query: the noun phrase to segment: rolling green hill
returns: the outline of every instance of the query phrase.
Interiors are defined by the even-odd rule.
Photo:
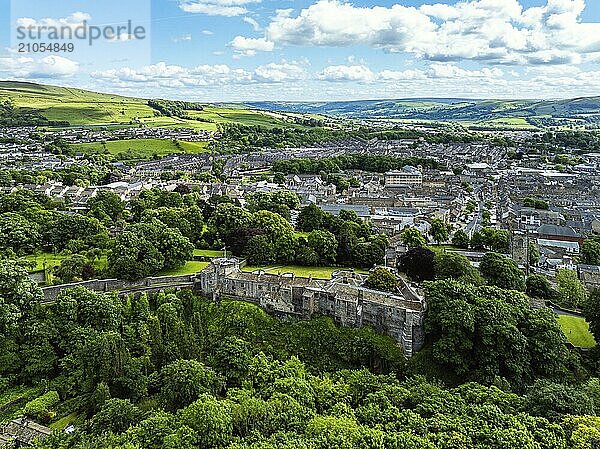
[[[333,116],[368,119],[384,119],[402,121],[460,122],[473,128],[515,128],[524,129],[552,127],[580,129],[600,126],[600,97],[591,97],[563,100],[478,100],[455,98],[444,99],[432,98],[331,102],[262,102],[215,105],[199,105],[198,110],[186,110],[185,117],[161,115],[142,98],[132,98],[77,89],[22,82],[0,81],[0,104],[9,99],[16,109],[14,122],[25,119],[32,124],[85,126],[104,125],[126,126],[139,123],[153,127],[186,127],[208,130],[216,130],[219,123],[232,123],[270,127],[303,127],[303,120],[316,117]],[[0,124],[4,117],[0,109]]]
[[[426,98],[420,99],[381,100],[313,103],[275,102],[267,102],[247,103],[252,107],[268,110],[315,114],[334,115],[366,119],[383,119],[463,122],[470,126],[489,127],[539,127],[552,126],[567,127],[571,126],[581,127],[600,124],[600,96],[563,100],[494,100],[438,99]]]
[[[201,111],[187,111],[188,118],[165,116],[156,116],[156,110],[149,106],[147,99],[125,97],[112,94],[99,93],[78,89],[21,82],[0,81],[0,104],[7,100],[11,100],[21,118],[25,115],[37,118],[33,124],[40,124],[45,119],[63,125],[83,126],[102,125],[128,125],[132,123],[141,123],[149,126],[172,127],[188,127],[197,129],[216,130],[218,123],[236,123],[246,125],[260,125],[268,127],[285,126],[297,126],[288,115],[271,112],[254,110],[246,106],[230,106],[226,107],[204,106]]]

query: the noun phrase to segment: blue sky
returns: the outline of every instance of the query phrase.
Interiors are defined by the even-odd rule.
[[[36,81],[139,96],[177,98],[201,101],[236,101],[259,100],[304,101],[423,97],[511,98],[562,98],[600,94],[600,0],[462,0],[458,1],[384,0],[139,0],[62,0],[56,3],[45,0],[0,0],[0,78]],[[123,24],[128,20],[148,33],[142,40],[124,33],[109,39],[98,39],[93,45],[81,40],[71,40],[75,49],[73,53],[18,53],[19,44],[48,42],[47,36],[42,39],[17,39],[17,26],[66,26],[74,28],[84,23],[101,28]]]

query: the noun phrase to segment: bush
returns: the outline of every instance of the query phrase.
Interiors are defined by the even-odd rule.
[[[37,398],[27,403],[24,408],[24,414],[34,419],[43,423],[49,423],[56,413],[52,409],[61,402],[57,391],[52,390]]]

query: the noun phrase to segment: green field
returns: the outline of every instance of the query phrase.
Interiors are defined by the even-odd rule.
[[[63,254],[43,253],[28,255],[24,257],[26,260],[35,263],[31,271],[32,272],[41,271],[45,269],[51,271],[55,267],[59,266],[62,260],[69,256]],[[94,261],[94,266],[96,270],[104,270],[107,266],[107,257],[105,253],[99,260]]]
[[[115,156],[117,159],[126,160],[146,159],[180,153],[191,154],[196,154],[207,152],[208,142],[189,142],[160,139],[135,139],[131,140],[119,140],[113,141],[76,144],[70,145],[74,151],[86,154],[103,154],[108,153]]]
[[[193,253],[194,257],[210,257],[212,258],[223,257],[223,251],[197,249],[196,249],[195,249]]]
[[[188,261],[184,266],[174,269],[170,270],[163,270],[160,274],[160,276],[171,276],[188,275],[195,274],[203,270],[203,269],[210,264],[207,262],[192,261]]]
[[[263,270],[271,274],[293,273],[297,276],[307,278],[311,276],[316,279],[324,279],[328,280],[332,278],[333,272],[340,270],[352,270],[359,273],[366,273],[366,270],[348,268],[334,267],[315,267],[295,266],[292,265],[288,266],[277,266],[259,267],[247,266],[243,268],[243,271],[250,272],[257,270]]]
[[[593,335],[589,332],[589,325],[584,318],[562,315],[557,317],[559,323],[569,342],[578,347],[586,348],[590,348],[596,345]]]

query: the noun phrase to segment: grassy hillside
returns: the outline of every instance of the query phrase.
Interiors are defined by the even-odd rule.
[[[291,126],[285,115],[249,109],[247,106],[229,106],[224,108],[208,106],[202,111],[189,111],[190,120],[176,117],[155,117],[155,110],[148,105],[146,99],[125,97],[111,94],[97,93],[78,89],[20,82],[0,81],[0,103],[10,99],[17,109],[37,112],[50,121],[67,122],[72,125],[127,125],[134,121],[153,127],[188,127],[197,129],[216,130],[218,123],[237,123],[247,125],[261,125],[269,127],[282,126]]]
[[[58,121],[67,121],[72,124],[83,125],[117,123],[127,123],[134,119],[154,116],[154,110],[147,105],[145,100],[91,92],[77,89],[58,87],[29,83],[0,81],[0,101],[11,100],[16,107],[31,109],[40,113],[49,120]]]

